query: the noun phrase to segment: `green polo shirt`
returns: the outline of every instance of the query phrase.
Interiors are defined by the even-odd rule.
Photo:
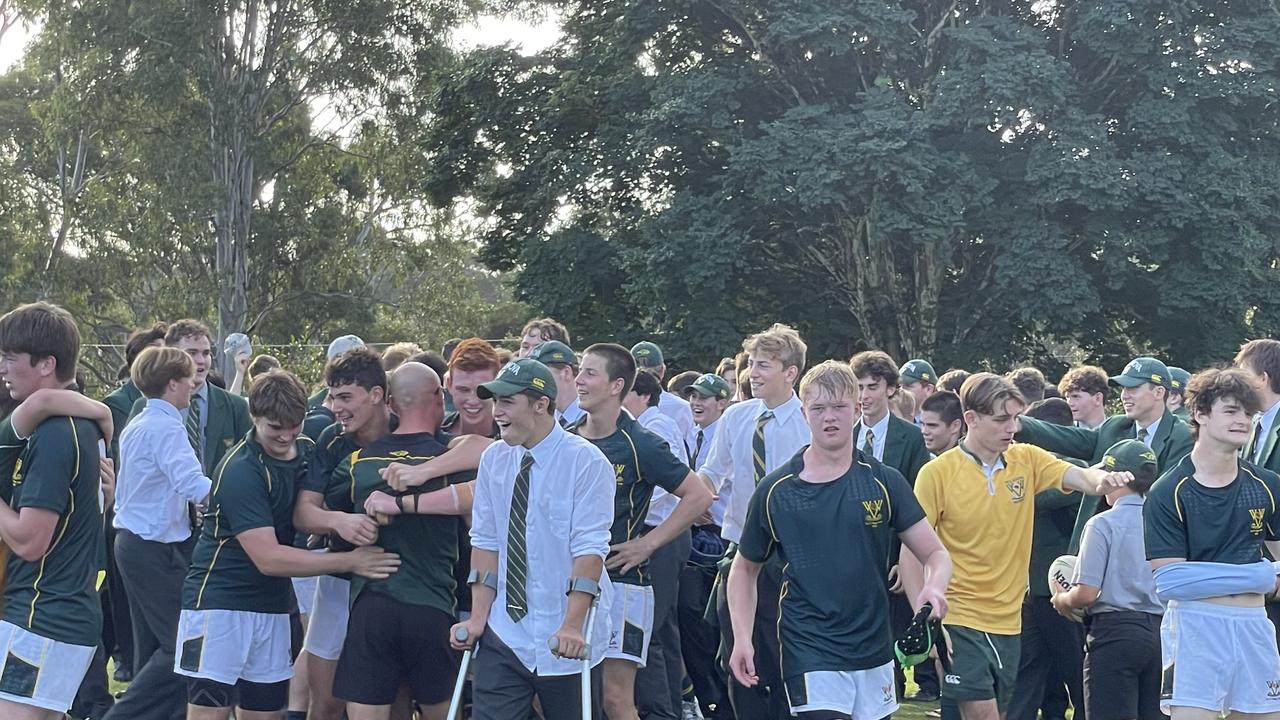
[[[63,416],[46,419],[33,433],[15,461],[10,476],[12,488],[11,503],[14,512],[26,507],[45,509],[59,514],[50,545],[40,560],[30,563],[12,552],[7,560],[4,620],[48,639],[91,647],[99,644],[102,620],[101,605],[96,590],[96,578],[105,561],[105,536],[100,494],[98,441],[101,437],[96,425],[88,420]]]
[[[260,571],[240,544],[238,538],[241,533],[263,527],[272,528],[280,545],[292,545],[295,534],[292,518],[297,489],[306,469],[311,443],[305,436],[298,439],[296,456],[291,460],[279,460],[269,455],[256,441],[252,431],[227,454],[215,472],[207,510],[183,589],[182,608],[191,610],[219,609],[268,613],[289,613],[291,582],[288,577],[267,576]]]
[[[665,442],[660,437],[639,425],[637,421],[624,411],[620,411],[615,432],[605,438],[588,440],[604,453],[614,468],[615,476],[615,518],[611,530],[611,544],[620,544],[640,537],[654,487],[661,487],[669,492],[674,492],[688,475],[690,469],[675,458]],[[643,586],[651,584],[647,561],[625,573],[617,569],[608,570],[611,581]],[[571,427],[570,431],[580,434],[586,418]]]

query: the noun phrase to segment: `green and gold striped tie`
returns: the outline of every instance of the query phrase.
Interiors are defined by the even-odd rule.
[[[520,622],[528,613],[526,583],[528,571],[528,558],[526,540],[526,527],[531,469],[534,462],[532,453],[526,453],[523,460],[513,488],[507,543],[508,553],[506,579],[506,606],[508,614],[514,622]]]
[[[201,413],[199,403],[200,399],[198,395],[192,395],[189,403],[185,426],[189,441],[198,459],[203,463],[203,455],[201,451],[200,432],[200,419]]]
[[[874,432],[871,428],[867,428],[864,441],[863,452],[868,458],[875,458],[875,436]]]
[[[766,466],[766,452],[764,430],[766,424],[774,418],[772,411],[766,411],[758,418],[752,444],[755,484],[759,483],[767,473]]]

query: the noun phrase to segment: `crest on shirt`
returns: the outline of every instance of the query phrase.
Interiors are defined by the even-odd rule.
[[[1022,502],[1025,496],[1026,482],[1024,477],[1019,476],[1005,482],[1006,487],[1010,493],[1012,502],[1017,503]]]
[[[1260,534],[1263,529],[1265,514],[1265,508],[1249,508],[1249,514],[1251,519],[1250,530],[1251,534]]]
[[[613,466],[615,473],[615,480],[617,484],[622,485],[626,468],[626,464],[614,464]]]
[[[15,464],[13,473],[11,479],[12,484],[15,486],[22,484],[22,459],[18,458]]]
[[[869,527],[879,527],[883,522],[883,499],[867,500],[861,501],[865,511],[864,523]]]

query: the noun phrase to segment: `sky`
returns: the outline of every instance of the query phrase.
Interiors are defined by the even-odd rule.
[[[554,43],[560,35],[556,19],[552,17],[537,23],[530,23],[521,19],[493,16],[482,16],[476,22],[462,28],[456,34],[455,42],[461,47],[466,48],[514,42],[526,55],[538,52]],[[17,23],[0,38],[0,73],[7,71],[11,66],[20,60],[31,37],[38,28]]]

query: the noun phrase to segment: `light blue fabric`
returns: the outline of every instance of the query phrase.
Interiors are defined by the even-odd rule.
[[[1271,593],[1276,587],[1277,565],[1269,561],[1261,561],[1247,565],[1207,562],[1193,562],[1189,561],[1169,564],[1154,571],[1157,595],[1163,603],[1172,600],[1197,600],[1241,593]]]

